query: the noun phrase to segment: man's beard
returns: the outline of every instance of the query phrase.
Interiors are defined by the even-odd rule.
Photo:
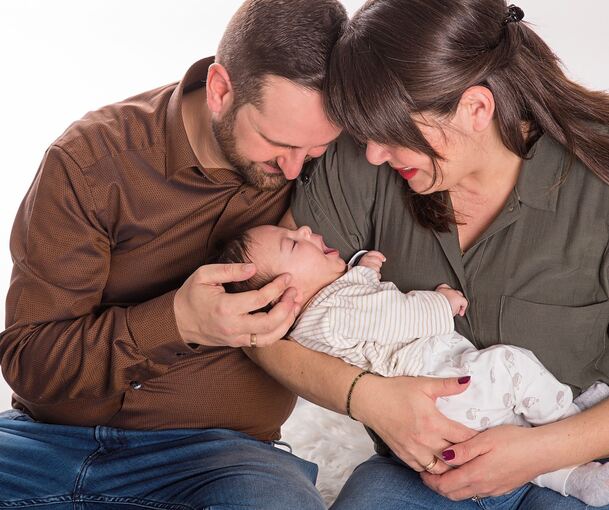
[[[234,127],[237,109],[233,107],[221,120],[212,120],[212,130],[219,147],[227,161],[238,171],[246,182],[257,189],[263,191],[269,191],[276,190],[286,185],[288,181],[275,161],[268,161],[264,163],[280,171],[276,174],[266,172],[255,163],[242,157],[237,150],[234,134]]]

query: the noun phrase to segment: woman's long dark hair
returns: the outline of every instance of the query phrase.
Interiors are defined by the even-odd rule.
[[[326,86],[326,108],[330,117],[359,140],[406,147],[428,155],[436,162],[439,157],[423,136],[412,118],[412,114],[427,112],[448,118],[455,113],[462,94],[469,86],[480,85],[488,87],[494,95],[499,132],[505,147],[525,159],[533,141],[545,133],[566,147],[572,157],[577,157],[604,182],[609,183],[609,97],[607,93],[587,90],[566,77],[555,54],[524,21],[506,20],[509,12],[505,0],[369,0],[354,16],[333,50]],[[422,196],[411,191],[409,204],[415,217],[425,227],[445,232],[454,218],[448,207],[447,193],[440,192]],[[523,135],[523,125],[528,125],[528,136]]]

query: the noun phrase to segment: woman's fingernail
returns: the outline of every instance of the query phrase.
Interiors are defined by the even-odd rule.
[[[454,459],[455,458],[455,454],[454,450],[450,449],[442,452],[441,455],[444,461],[449,461]]]
[[[248,272],[252,271],[255,267],[256,266],[252,263],[248,263],[243,266],[243,270],[244,272]]]
[[[465,384],[466,384],[470,381],[471,377],[472,376],[463,376],[465,377],[461,377],[458,379],[458,383],[462,385]]]

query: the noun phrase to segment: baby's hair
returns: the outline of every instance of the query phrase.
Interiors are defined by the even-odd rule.
[[[249,248],[253,240],[247,231],[245,231],[225,243],[220,249],[219,254],[215,259],[215,263],[223,264],[240,263],[253,263],[250,255]],[[258,290],[274,279],[276,275],[272,275],[264,273],[257,268],[256,274],[248,280],[236,282],[228,282],[223,284],[226,291],[230,293],[236,293],[253,290]]]

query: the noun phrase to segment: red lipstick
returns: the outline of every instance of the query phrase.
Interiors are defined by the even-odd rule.
[[[403,179],[408,180],[412,179],[416,174],[417,174],[418,170],[417,168],[407,167],[409,168],[397,168],[395,169],[400,175]]]

